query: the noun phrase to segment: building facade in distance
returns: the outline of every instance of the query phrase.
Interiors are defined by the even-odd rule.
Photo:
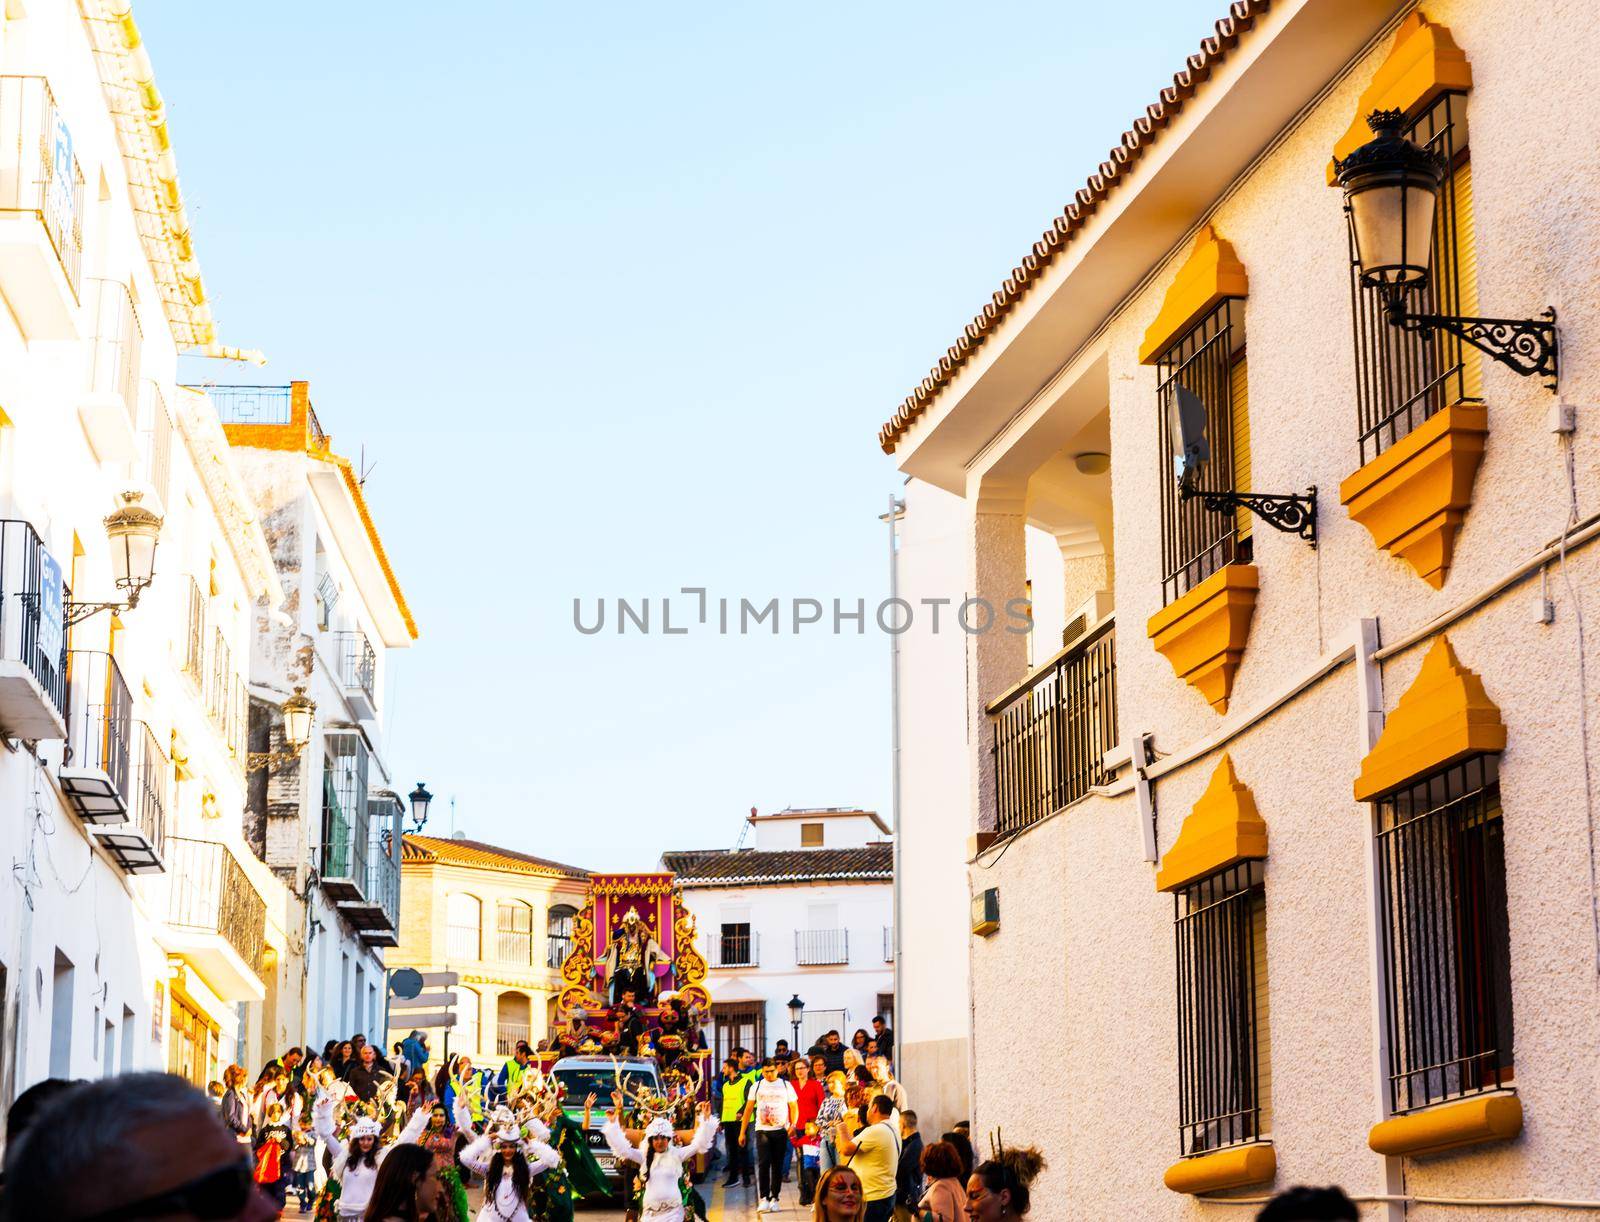
[[[587,871],[463,837],[444,838],[417,834],[405,836],[401,869],[402,917],[399,944],[389,957],[390,966],[457,973],[455,1028],[429,1034],[433,1057],[466,1052],[478,1066],[497,1067],[520,1039],[535,1044],[548,1037],[554,1024],[554,1003],[561,986],[561,966],[573,944],[573,920],[587,897]],[[410,1033],[403,1008],[389,1012],[388,1046]]]
[[[708,1041],[720,1061],[736,1045],[766,1056],[780,1038],[796,1044],[789,1006],[794,997],[805,1003],[798,1035],[801,1051],[830,1029],[839,1029],[846,1044],[856,1028],[870,1031],[874,1014],[893,1021],[893,847],[883,820],[874,812],[841,808],[787,810],[748,818],[755,846],[733,850],[669,851],[661,856],[662,869],[674,872],[686,908],[695,917],[713,1010],[705,1029]]]

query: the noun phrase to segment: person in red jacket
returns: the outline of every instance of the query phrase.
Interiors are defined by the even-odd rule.
[[[799,1190],[801,1207],[808,1207],[812,1204],[814,1188],[818,1177],[820,1149],[817,1116],[825,1095],[823,1085],[812,1076],[810,1061],[802,1057],[791,1062],[791,1083],[797,1098],[796,1122],[791,1137],[799,1163]]]

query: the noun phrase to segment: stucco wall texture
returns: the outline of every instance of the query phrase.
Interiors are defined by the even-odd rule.
[[[1216,208],[1210,218],[1246,266],[1253,488],[1263,491],[1321,490],[1318,547],[1258,525],[1254,540],[1262,587],[1231,708],[1253,709],[1301,675],[1364,615],[1378,618],[1383,641],[1396,641],[1500,578],[1554,540],[1570,514],[1564,450],[1545,422],[1554,399],[1537,381],[1484,362],[1490,437],[1447,586],[1437,593],[1373,543],[1337,502],[1338,483],[1359,465],[1345,228],[1339,193],[1325,184],[1324,168],[1387,44],[1366,57]],[[1247,1211],[1166,1192],[1160,1174],[1178,1156],[1173,909],[1143,858],[1132,797],[1084,799],[972,866],[971,888],[1000,887],[1002,929],[973,943],[975,1142],[986,1153],[989,1132],[1041,1146],[1049,1162],[1033,1215],[1044,1219],[1246,1217]],[[1500,783],[1505,817],[1516,1079],[1527,1121],[1519,1140],[1404,1162],[1404,1191],[1416,1196],[1600,1198],[1597,1075],[1600,1059],[1588,780],[1583,760],[1577,596],[1586,595],[1587,720],[1600,735],[1599,545],[1589,547],[1548,572],[1554,624],[1536,623],[1540,578],[1515,586],[1447,630],[1462,663],[1479,674],[1509,730]],[[1269,828],[1266,890],[1276,1186],[1338,1182],[1355,1195],[1380,1192],[1380,1161],[1365,1145],[1375,1117],[1370,912],[1364,881],[1372,818],[1350,789],[1363,753],[1354,667],[1347,663],[1227,745]],[[1561,316],[1562,400],[1600,403],[1600,178],[1592,170],[1600,117],[1588,102],[1600,75],[1600,27],[1591,4],[1569,0],[1536,6],[1452,0],[1424,6],[1469,55],[1476,82],[1467,104],[1476,208],[1481,313],[1526,318],[1553,303]],[[1144,622],[1161,606],[1156,372],[1137,363],[1137,346],[1186,250],[1181,250],[1109,327],[1120,717],[1123,735],[1151,731],[1160,754],[1181,752],[1223,723],[1145,639]],[[1157,830],[1164,853],[1218,761],[1216,751],[1156,783]],[[1600,415],[1582,405],[1572,454],[1580,516],[1600,510]],[[1418,670],[1427,641],[1383,664],[1383,705],[1390,711]],[[1566,1212],[1409,1204],[1406,1218],[1573,1216]],[[1600,780],[1600,755],[1590,748],[1587,773]]]

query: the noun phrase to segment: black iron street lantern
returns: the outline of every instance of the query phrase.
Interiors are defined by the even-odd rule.
[[[311,740],[316,707],[315,702],[305,694],[305,687],[296,685],[291,695],[279,707],[282,718],[284,749],[279,751],[249,752],[246,761],[246,770],[251,773],[264,769],[271,770],[292,762],[300,756]]]
[[[162,517],[140,504],[142,493],[132,490],[121,493],[122,506],[103,520],[107,535],[115,589],[126,592],[126,602],[102,601],[97,602],[71,601],[65,607],[65,621],[68,626],[77,624],[102,611],[118,612],[135,608],[144,589],[152,583],[154,575],[154,558],[163,521]]]
[[[787,1007],[789,1012],[793,1034],[792,1050],[798,1054],[802,1052],[799,1048],[800,1031],[805,1004],[795,992],[791,997]]]
[[[1499,319],[1408,312],[1407,296],[1428,286],[1435,221],[1447,168],[1440,155],[1420,147],[1402,134],[1404,116],[1400,110],[1379,110],[1367,118],[1374,137],[1336,165],[1336,180],[1344,191],[1360,283],[1382,293],[1389,323],[1429,339],[1435,331],[1447,332],[1521,374],[1546,376],[1548,389],[1555,390],[1558,369],[1555,309],[1547,309],[1539,319]]]
[[[424,783],[419,781],[416,787],[409,796],[411,808],[411,815],[414,825],[414,830],[419,831],[426,823],[432,798],[431,794],[426,788]]]

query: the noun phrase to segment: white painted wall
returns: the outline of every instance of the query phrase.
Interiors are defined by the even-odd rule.
[[[812,847],[834,848],[863,846],[887,838],[886,828],[873,816],[864,812],[843,812],[823,809],[810,811],[798,810],[751,817],[749,821],[754,829],[754,847],[761,850],[782,850]],[[802,826],[822,825],[823,843],[819,846],[802,845]]]
[[[758,940],[759,964],[756,968],[710,969],[706,983],[713,1001],[764,1001],[768,1047],[780,1038],[793,1040],[787,1004],[797,993],[810,1010],[843,1010],[850,1028],[841,1030],[846,1042],[855,1027],[870,1029],[879,995],[893,992],[893,966],[885,960],[884,929],[892,924],[892,887],[885,883],[825,883],[754,887],[713,887],[684,883],[684,904],[695,917],[702,940],[719,936],[721,923],[749,921]],[[796,966],[796,931],[827,927],[848,931],[848,965]]]

